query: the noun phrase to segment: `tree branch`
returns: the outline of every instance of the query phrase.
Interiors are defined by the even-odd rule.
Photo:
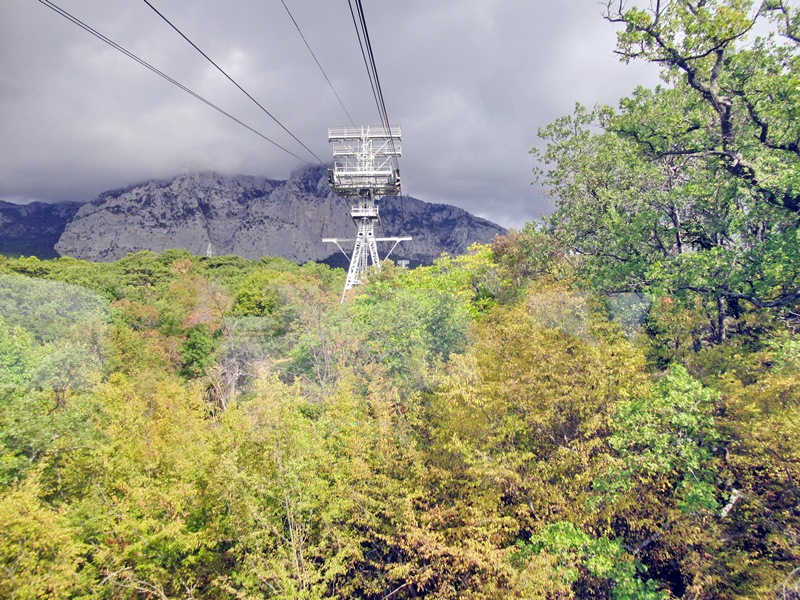
[[[683,289],[705,294],[719,294],[727,298],[748,301],[756,307],[762,309],[788,306],[800,301],[800,291],[796,291],[782,294],[777,297],[770,300],[765,300],[751,294],[747,294],[733,291],[724,287],[713,288],[701,286],[683,286]]]

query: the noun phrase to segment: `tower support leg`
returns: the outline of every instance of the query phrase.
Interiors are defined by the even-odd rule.
[[[380,261],[377,248],[377,244],[374,232],[375,220],[368,218],[363,218],[358,221],[358,230],[345,284],[342,299],[344,301],[347,291],[360,284],[362,275],[368,266],[370,261],[376,268],[380,268]]]
[[[374,233],[374,227],[372,222],[370,222],[367,228],[365,236],[366,238],[366,244],[368,248],[372,263],[379,270],[381,265],[378,253],[376,240]],[[364,265],[366,268],[366,259]]]

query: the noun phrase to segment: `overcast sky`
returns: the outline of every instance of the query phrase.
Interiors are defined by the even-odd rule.
[[[572,110],[575,102],[614,104],[639,84],[656,85],[657,71],[645,64],[622,65],[614,55],[615,27],[601,19],[601,5],[594,0],[364,0],[364,7],[390,121],[403,129],[403,156],[400,160],[404,193],[428,201],[452,204],[508,227],[517,227],[550,211],[550,203],[531,183],[533,162],[528,150],[537,143],[537,129]],[[0,199],[18,202],[93,199],[102,191],[195,168],[284,179],[303,164],[142,67],[35,0],[0,0]],[[326,129],[349,122],[279,0],[150,0],[166,16],[325,162],[332,160]],[[60,6],[146,61],[303,158],[317,162],[140,0],[53,0]],[[346,0],[285,0],[356,124],[378,124],[379,120]]]

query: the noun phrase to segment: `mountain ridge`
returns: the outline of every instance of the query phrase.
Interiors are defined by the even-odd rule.
[[[322,243],[322,238],[354,238],[355,227],[350,216],[350,200],[335,195],[328,184],[326,168],[313,167],[293,173],[287,180],[245,175],[225,175],[209,171],[191,171],[169,179],[155,179],[103,192],[90,202],[70,204],[69,210],[55,211],[50,220],[63,213],[64,223],[61,233],[51,222],[49,241],[59,234],[49,253],[46,247],[37,254],[59,255],[94,261],[112,261],[139,250],[161,251],[172,248],[182,248],[196,254],[205,254],[210,246],[214,254],[237,254],[250,259],[276,255],[298,262],[314,261],[346,266],[346,259],[334,245]],[[400,243],[392,258],[409,260],[413,264],[429,263],[443,252],[454,255],[463,253],[474,242],[489,242],[506,229],[451,205],[428,203],[409,196],[379,199],[382,224],[375,233],[380,237],[413,236],[413,241]],[[6,238],[6,229],[16,228],[18,234],[25,229],[25,217],[32,209],[18,208],[19,218],[14,222],[12,211],[7,209],[6,222],[0,224],[0,241]],[[4,243],[0,244],[0,252],[9,252]],[[27,223],[32,233],[37,223]],[[382,256],[389,248],[379,248]]]

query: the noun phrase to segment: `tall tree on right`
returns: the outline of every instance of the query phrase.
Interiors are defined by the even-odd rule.
[[[651,89],[639,88],[615,110],[605,106],[590,110],[578,106],[574,115],[560,119],[539,131],[548,148],[532,151],[546,167],[538,175],[556,197],[557,209],[550,219],[552,229],[574,253],[583,256],[582,270],[592,284],[608,291],[659,291],[700,294],[716,311],[715,341],[725,339],[724,317],[747,306],[761,309],[791,307],[800,302],[800,33],[800,13],[783,0],[694,0],[652,1],[647,8],[629,6],[622,0],[607,2],[603,17],[622,26],[616,50],[623,60],[644,59],[660,66],[664,85]]]

